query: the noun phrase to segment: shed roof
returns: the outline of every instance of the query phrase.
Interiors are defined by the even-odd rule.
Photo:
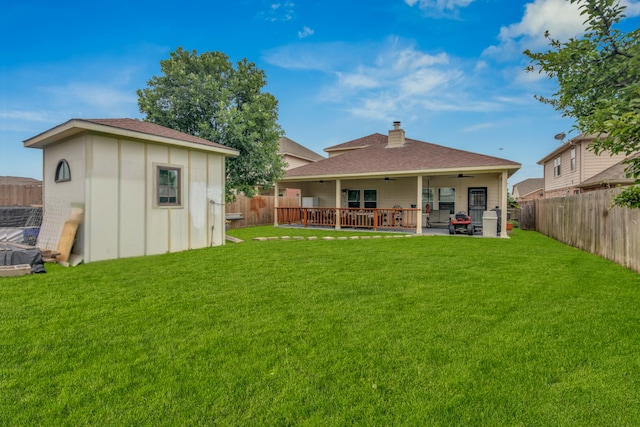
[[[72,119],[24,141],[25,147],[42,148],[50,144],[83,132],[90,131],[127,136],[133,138],[184,146],[198,147],[229,156],[236,156],[240,153],[232,148],[188,134],[181,132],[156,124],[135,119],[125,118],[114,118],[112,119]]]
[[[457,171],[486,171],[509,170],[510,175],[519,169],[521,165],[516,162],[500,158],[447,147],[407,138],[401,147],[387,147],[388,136],[376,133],[328,148],[324,151],[345,152],[322,160],[289,170],[286,175],[285,180],[308,179],[323,177],[378,175],[386,174],[393,175],[408,175],[418,173],[443,173]]]

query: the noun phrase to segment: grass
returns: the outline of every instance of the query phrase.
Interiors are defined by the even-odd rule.
[[[257,227],[229,232],[245,243],[159,256],[94,263],[69,269],[47,264],[48,274],[0,279],[0,425],[336,425],[468,425],[491,426],[518,425],[638,425],[640,421],[640,275],[605,260],[564,245],[533,232],[516,230],[510,239],[486,239],[450,236],[334,241],[251,241],[251,236],[293,235],[346,235],[338,232]]]

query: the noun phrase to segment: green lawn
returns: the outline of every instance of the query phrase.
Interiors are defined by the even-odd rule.
[[[605,260],[561,244],[536,233],[517,230],[509,240],[445,236],[379,239],[254,242],[250,237],[280,235],[341,235],[337,232],[259,227],[229,232],[246,242],[167,255],[95,263],[68,269],[47,264],[48,274],[0,279],[0,425],[115,425],[326,426],[463,425],[492,426],[640,426],[640,275]]]

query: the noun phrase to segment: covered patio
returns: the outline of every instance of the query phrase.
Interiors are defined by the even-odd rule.
[[[275,225],[288,224],[342,228],[357,228],[377,230],[409,230],[418,234],[431,227],[447,228],[450,215],[463,211],[469,214],[475,226],[481,227],[484,210],[501,209],[501,222],[506,223],[507,179],[521,167],[519,163],[495,157],[464,151],[406,138],[399,122],[394,122],[394,129],[388,131],[388,135],[374,134],[325,149],[330,157],[289,171],[276,186],[276,195],[295,187],[301,196],[301,207],[293,208],[276,206]],[[506,236],[506,230],[502,230],[501,235]]]

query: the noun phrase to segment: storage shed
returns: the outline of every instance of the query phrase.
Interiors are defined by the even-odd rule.
[[[225,158],[239,155],[237,150],[222,145],[151,123],[127,118],[121,119],[73,119],[24,141],[24,147],[43,149],[44,218],[37,245],[42,249],[56,249],[65,223],[73,209],[85,212],[78,228],[72,252],[86,262],[165,253],[225,244]]]

